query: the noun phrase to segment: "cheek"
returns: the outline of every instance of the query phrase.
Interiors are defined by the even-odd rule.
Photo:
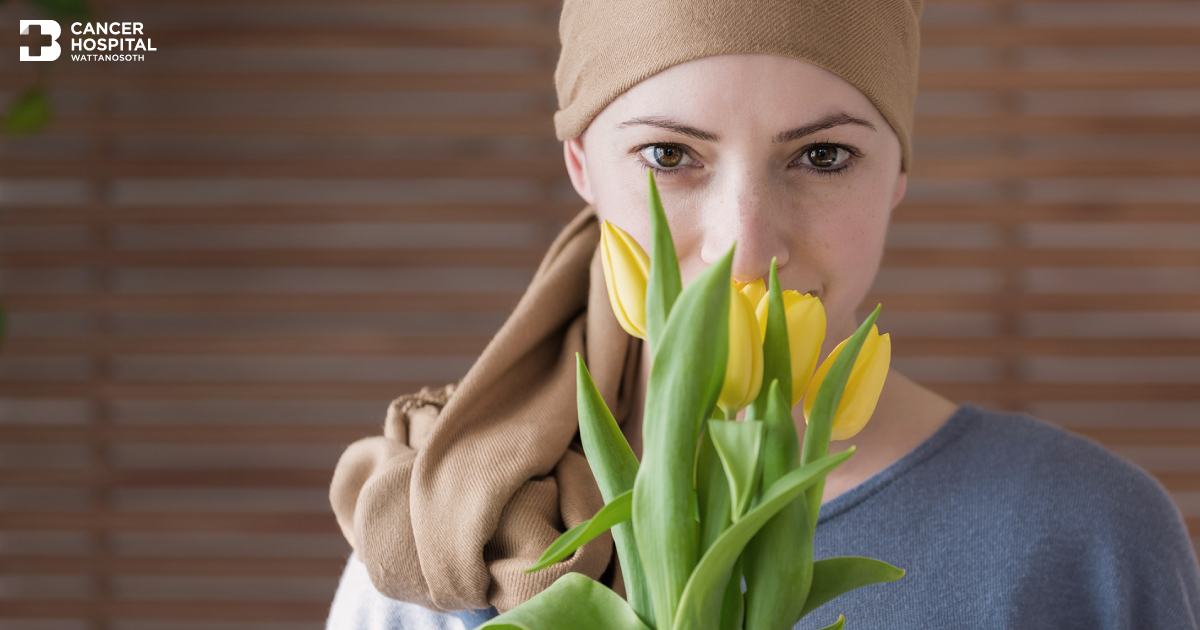
[[[855,328],[854,313],[870,289],[879,268],[886,238],[890,209],[888,202],[880,191],[865,193],[846,191],[831,195],[822,203],[820,192],[813,191],[818,198],[810,200],[810,206],[821,205],[820,211],[803,214],[810,219],[803,221],[797,232],[800,236],[791,246],[802,266],[812,269],[820,278],[825,294],[822,300],[827,312],[830,334],[836,334],[835,344]]]

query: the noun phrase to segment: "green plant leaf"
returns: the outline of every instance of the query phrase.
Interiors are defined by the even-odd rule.
[[[822,382],[808,419],[801,456],[801,465],[825,456],[828,452],[833,420],[852,369],[865,339],[877,319],[881,309],[880,303],[847,341]],[[807,490],[806,497],[811,528],[815,530],[823,495],[824,479]]]
[[[811,584],[813,561],[813,532],[809,524],[806,501],[799,498],[792,501],[764,525],[745,548],[742,560],[747,587],[746,600],[746,622],[748,628],[792,628],[798,621]],[[777,382],[772,382],[764,421],[765,431],[763,453],[764,464],[761,485],[768,487],[789,472],[799,467],[799,443],[791,412],[790,399],[785,399]]]
[[[92,21],[92,13],[90,5],[84,0],[29,0],[30,4],[52,18],[61,21]]]
[[[629,520],[632,514],[632,490],[615,498],[598,511],[594,517],[571,528],[552,543],[535,564],[525,569],[525,573],[541,570],[554,564],[569,556],[580,547],[619,523]]]
[[[643,456],[634,488],[633,525],[654,607],[654,619],[659,628],[671,627],[674,612],[699,556],[699,528],[696,520],[697,500],[693,479],[695,460],[702,421],[709,417],[722,387],[727,362],[731,263],[734,252],[732,245],[724,256],[696,276],[680,294],[670,312],[661,340],[652,358],[644,413]]]
[[[649,187],[649,208],[651,235],[650,267],[646,297],[647,338],[650,343],[651,356],[653,356],[671,310],[682,289],[682,284],[679,265],[671,234],[655,181],[653,170],[648,169]]]
[[[19,94],[9,105],[4,117],[4,133],[11,136],[24,135],[36,133],[44,128],[48,123],[52,115],[53,107],[47,92],[38,84]]]
[[[763,349],[763,384],[769,383],[774,379],[778,379],[785,401],[792,401],[792,383],[790,349],[790,342],[787,328],[786,315],[781,286],[779,282],[775,258],[772,258],[767,297],[768,301],[768,314]],[[747,411],[747,418],[762,419],[769,404],[768,387],[762,387],[756,400],[752,403]]]
[[[855,451],[853,446],[845,451],[817,460],[787,474],[765,491],[760,502],[739,521],[730,526],[708,550],[697,565],[686,586],[671,626],[674,630],[711,630],[717,627],[723,598],[718,595],[726,585],[735,562],[749,541],[772,517],[824,475],[847,459]]]
[[[837,597],[854,589],[873,584],[895,581],[904,575],[905,571],[885,562],[871,558],[850,556],[824,559],[814,563],[812,587],[802,612],[802,617]]]
[[[720,630],[743,630],[745,626],[745,601],[743,592],[741,588],[742,579],[741,560],[739,559],[735,564],[727,580],[722,604],[720,624]]]
[[[546,589],[520,605],[489,621],[479,627],[509,630],[561,630],[565,628],[576,630],[654,630],[642,621],[625,600],[603,585],[579,573],[572,572],[562,576]]]
[[[729,487],[724,470],[707,428],[702,435],[696,462],[696,484],[700,522],[700,546],[699,552],[702,556],[732,522],[732,504],[729,492]]]
[[[760,473],[760,455],[763,438],[763,423],[759,421],[746,421],[710,420],[708,422],[708,432],[723,466],[729,487],[733,510],[731,517],[735,522],[750,509],[757,490]]]
[[[845,620],[844,615],[839,615],[839,619],[832,624],[820,630],[843,630],[845,624]]]
[[[581,441],[591,469],[606,503],[611,503],[619,496],[632,490],[639,466],[637,459],[598,390],[581,356],[577,351],[577,404]],[[624,522],[613,527],[612,532],[624,580],[627,598],[634,610],[649,624],[653,625],[653,611],[645,576],[631,523]]]

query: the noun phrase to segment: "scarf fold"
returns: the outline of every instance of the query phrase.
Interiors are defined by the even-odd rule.
[[[460,382],[396,398],[389,406],[382,435],[353,443],[339,459],[331,485],[330,499],[341,530],[367,568],[373,584],[383,595],[442,611],[495,607],[503,613],[532,597],[567,572],[579,572],[598,580],[614,555],[610,534],[598,537],[564,561],[540,572],[522,574],[562,532],[593,516],[604,502],[577,440],[575,352],[581,353],[599,390],[618,422],[623,424],[632,409],[642,342],[623,331],[610,308],[599,253],[599,222],[589,204],[556,236],[517,307]]]

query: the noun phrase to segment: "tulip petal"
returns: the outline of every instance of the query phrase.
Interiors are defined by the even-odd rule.
[[[753,401],[759,394],[762,383],[763,362],[761,338],[758,328],[758,322],[748,299],[741,292],[731,292],[729,326],[729,351],[724,382],[719,399],[718,404],[728,415],[733,414]]]
[[[601,230],[601,253],[606,284],[614,314],[621,326],[631,335],[645,340],[645,295],[649,263],[646,254],[632,237],[610,222],[602,221]]]

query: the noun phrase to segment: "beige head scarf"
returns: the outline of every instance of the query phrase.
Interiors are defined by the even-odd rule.
[[[533,596],[569,570],[600,578],[607,570],[622,593],[608,535],[594,540],[563,562],[539,573],[522,574],[560,533],[593,515],[603,501],[576,439],[575,352],[580,352],[619,424],[629,417],[640,365],[641,341],[626,334],[611,313],[598,252],[599,228],[593,209],[588,205],[557,236],[512,315],[459,384],[398,397],[387,411],[383,436],[360,440],[346,449],[335,470],[329,496],[340,527],[379,591],[390,597],[446,611],[494,606],[504,612]],[[907,167],[917,61],[919,0],[658,0],[566,0],[560,25],[563,47],[556,76],[561,109],[554,117],[560,140],[577,136],[606,105],[636,83],[672,65],[710,55],[741,52],[767,52],[803,58],[829,69],[859,88],[875,104],[899,135]]]
[[[903,169],[909,170],[912,160],[911,140],[917,84],[920,0],[588,0],[565,0],[560,23],[561,53],[555,75],[559,108],[554,117],[557,139],[564,140],[581,135],[595,116],[617,97],[645,79],[674,65],[708,56],[736,53],[770,53],[802,59],[829,70],[855,86],[876,106],[900,139]]]

